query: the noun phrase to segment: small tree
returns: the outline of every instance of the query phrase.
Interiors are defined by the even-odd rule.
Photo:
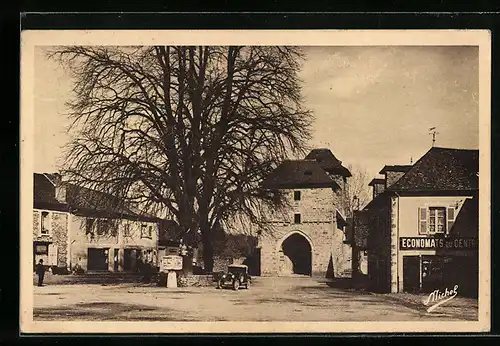
[[[354,210],[361,210],[371,199],[371,193],[370,188],[368,185],[370,181],[367,171],[357,166],[349,165],[348,168],[352,175],[352,176],[348,178],[345,188],[342,192],[340,201],[341,205],[341,209],[345,216],[352,219]]]
[[[362,169],[362,168],[349,165],[348,168],[352,175],[352,176],[348,178],[345,188],[342,192],[341,199],[341,209],[348,219],[349,217],[351,221],[351,230],[356,233],[351,234],[353,251],[353,275],[357,275],[360,271],[361,252],[357,245],[363,242],[368,236],[367,229],[361,225],[360,220],[355,219],[355,211],[363,209],[371,199],[371,193],[369,185],[369,176],[366,170]]]

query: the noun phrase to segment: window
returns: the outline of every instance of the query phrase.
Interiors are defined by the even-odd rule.
[[[452,229],[455,219],[455,209],[453,208],[448,208],[447,219],[447,232],[448,232]]]
[[[91,218],[87,218],[86,221],[86,234],[93,233],[94,229],[95,219]]]
[[[419,228],[418,233],[421,234],[427,234],[427,208],[419,208]]]
[[[48,253],[48,245],[46,244],[37,244],[35,247],[35,254],[38,255],[47,255]]]
[[[111,221],[108,219],[99,219],[97,223],[97,234],[102,235],[111,233]]]
[[[51,223],[50,216],[49,212],[45,211],[41,212],[41,223],[40,234],[43,235],[49,235]]]
[[[427,208],[419,208],[419,224],[418,233],[422,235],[433,234],[447,234],[452,227],[455,219],[455,208],[435,207],[429,207]]]
[[[126,223],[123,227],[123,236],[128,237],[130,237],[130,224]]]
[[[147,224],[142,224],[141,227],[141,238],[152,238],[152,226],[148,226]]]
[[[299,213],[295,213],[294,216],[294,223],[296,224],[300,224],[301,222],[301,214]]]
[[[429,232],[430,234],[439,233],[445,233],[446,231],[446,210],[445,208],[437,207],[433,207],[429,208]]]
[[[294,201],[300,201],[301,199],[301,191],[294,191]]]

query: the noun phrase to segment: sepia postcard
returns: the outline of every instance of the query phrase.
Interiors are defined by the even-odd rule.
[[[20,324],[22,333],[161,333],[176,334],[279,333],[486,332],[490,330],[490,118],[491,38],[487,30],[204,30],[126,31],[28,30],[21,33],[21,103]]]

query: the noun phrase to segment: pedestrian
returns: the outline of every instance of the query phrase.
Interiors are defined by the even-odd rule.
[[[36,272],[38,276],[38,286],[41,287],[43,286],[44,275],[45,273],[45,268],[43,264],[43,259],[40,259],[39,262],[36,267]]]

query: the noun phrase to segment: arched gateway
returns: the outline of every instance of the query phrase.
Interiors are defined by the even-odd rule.
[[[303,233],[299,231],[293,231],[286,236],[279,244],[278,254],[279,268],[278,275],[283,276],[296,274],[301,275],[306,275],[310,276],[312,273],[312,247],[311,240]]]
[[[263,188],[269,190],[279,190],[289,198],[289,209],[282,213],[276,214],[269,220],[273,228],[272,235],[264,231],[259,238],[261,275],[275,276],[294,275],[308,275],[320,277],[325,277],[328,273],[336,275],[349,269],[352,253],[344,242],[344,227],[346,223],[345,219],[338,211],[338,202],[347,179],[351,174],[333,155],[328,149],[315,149],[303,160],[286,160],[263,182]]]

